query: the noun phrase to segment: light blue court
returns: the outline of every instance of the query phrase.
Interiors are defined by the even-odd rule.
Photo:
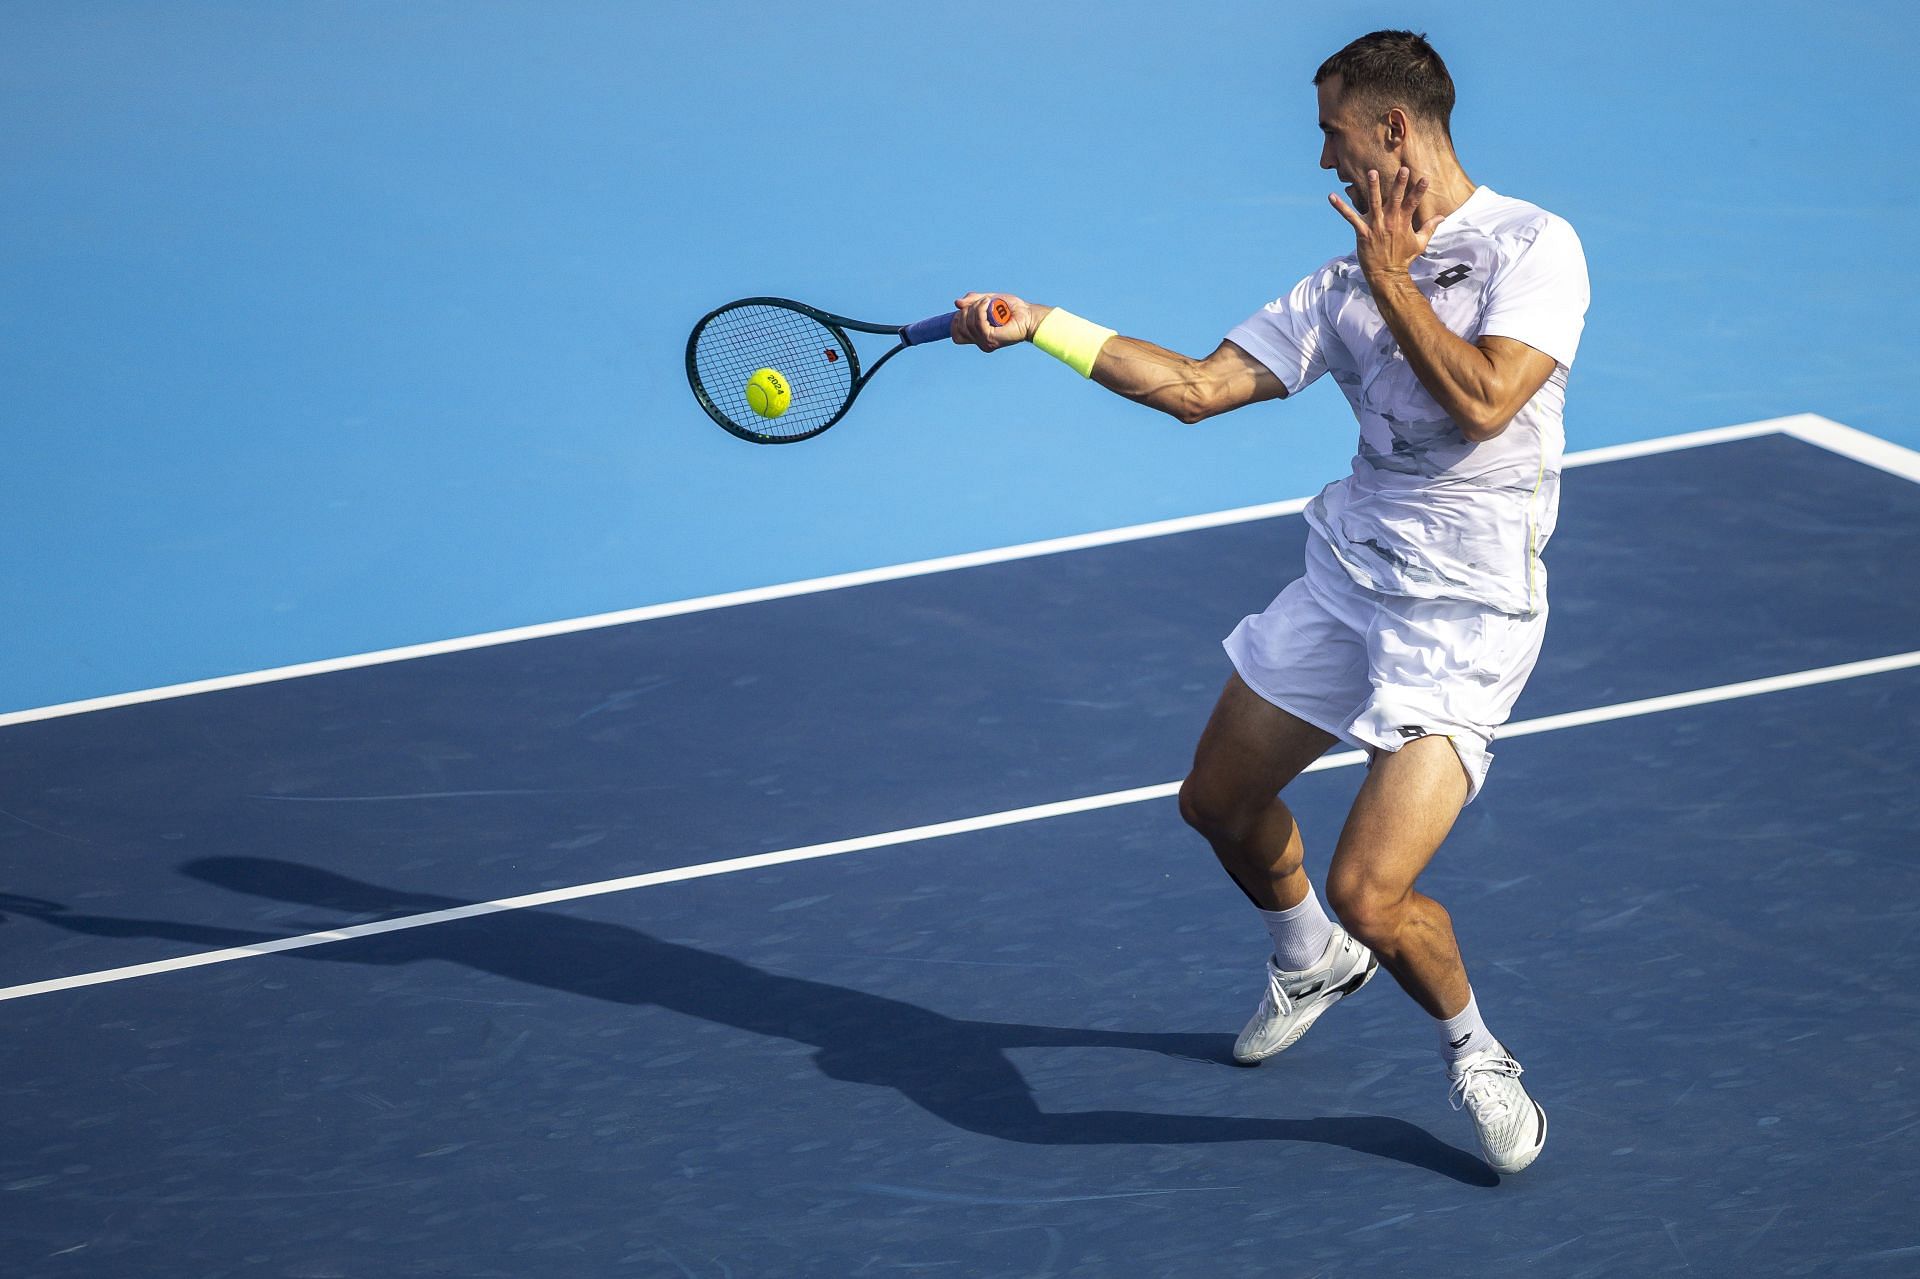
[[[1874,123],[1914,115],[1907,5],[1222,5],[1074,4],[941,10],[882,4],[0,4],[0,366],[7,493],[0,510],[0,712],[1306,495],[1345,466],[1354,427],[1331,389],[1187,429],[1089,388],[1036,354],[926,350],[898,360],[833,432],[803,447],[757,450],[715,431],[687,396],[680,351],[692,320],[732,296],[775,292],[884,322],[920,318],[971,286],[1018,291],[1194,353],[1351,239],[1324,199],[1309,79],[1320,58],[1364,29],[1401,22],[1429,31],[1461,87],[1455,130],[1470,175],[1566,215],[1585,238],[1596,298],[1569,395],[1572,449],[1809,411],[1915,446],[1916,274],[1906,251],[1920,187]]]

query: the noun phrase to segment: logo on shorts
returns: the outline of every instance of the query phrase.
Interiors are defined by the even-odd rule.
[[[1464,264],[1455,264],[1434,278],[1434,283],[1441,288],[1448,288],[1466,279],[1471,273],[1472,268]]]
[[[1429,731],[1422,726],[1416,725],[1403,725],[1394,730],[1399,733],[1403,739],[1410,740],[1417,739],[1429,735]]]

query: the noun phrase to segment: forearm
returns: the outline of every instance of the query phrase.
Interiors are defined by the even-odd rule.
[[[1368,280],[1380,313],[1421,384],[1468,438],[1475,443],[1496,437],[1504,429],[1512,414],[1502,412],[1507,397],[1497,368],[1487,353],[1448,330],[1407,273],[1393,271]]]
[[[1090,379],[1119,395],[1192,424],[1210,414],[1199,361],[1144,340],[1115,334],[1104,341],[1089,373]],[[1035,306],[1035,328],[1054,308]]]
[[[1119,395],[1168,414],[1186,423],[1195,423],[1210,415],[1206,391],[1198,376],[1198,361],[1143,340],[1116,335],[1105,343],[1091,373],[1091,379]]]
[[[993,352],[1031,341],[1075,371],[1122,396],[1190,423],[1258,401],[1285,398],[1287,389],[1272,371],[1228,339],[1204,359],[1195,359],[1137,338],[1127,338],[1058,308],[1030,303],[1013,295],[970,292],[955,300],[952,340]]]

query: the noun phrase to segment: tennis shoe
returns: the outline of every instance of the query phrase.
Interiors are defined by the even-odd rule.
[[[1548,1123],[1543,1109],[1533,1100],[1519,1080],[1522,1069],[1503,1047],[1468,1055],[1450,1068],[1450,1104],[1456,1109],[1466,1109],[1472,1118],[1487,1162],[1498,1174],[1516,1174],[1530,1165],[1543,1148]]]
[[[1233,1060],[1242,1064],[1256,1064],[1294,1044],[1329,1007],[1366,984],[1378,967],[1373,953],[1336,923],[1325,953],[1311,968],[1298,971],[1281,970],[1271,955],[1267,962],[1267,990],[1258,1009],[1242,1031],[1233,1048]]]

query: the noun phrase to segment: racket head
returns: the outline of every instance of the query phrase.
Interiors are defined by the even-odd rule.
[[[729,302],[704,316],[691,332],[686,349],[686,373],[697,401],[715,422],[734,436],[759,444],[788,443],[812,438],[835,424],[849,408],[862,383],[858,355],[837,317],[787,298],[755,297]],[[788,409],[778,417],[762,417],[749,406],[745,389],[754,372],[769,367],[784,377],[792,393]]]

